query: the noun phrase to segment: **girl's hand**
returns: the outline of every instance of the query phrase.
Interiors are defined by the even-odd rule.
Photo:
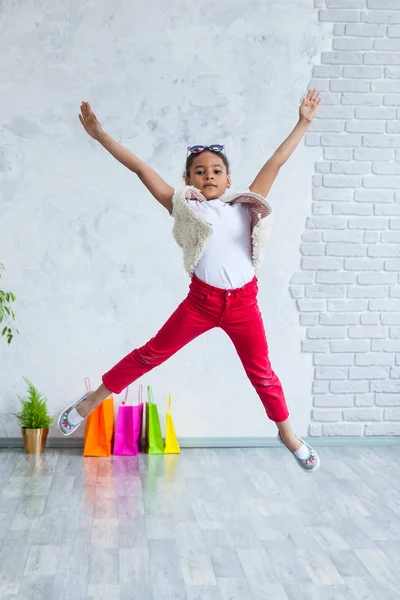
[[[318,90],[315,88],[312,90],[308,90],[307,94],[303,100],[299,110],[300,119],[311,123],[317,114],[322,100],[321,96]]]
[[[98,140],[100,136],[104,133],[102,128],[90,106],[89,102],[82,102],[80,109],[82,113],[79,116],[80,121],[86,131],[93,139]]]

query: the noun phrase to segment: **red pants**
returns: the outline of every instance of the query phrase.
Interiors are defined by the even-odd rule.
[[[111,391],[118,394],[131,383],[164,362],[192,340],[209,330],[218,327],[224,330],[233,342],[247,375],[259,396],[269,418],[277,423],[288,419],[288,411],[280,381],[272,369],[268,355],[268,347],[261,314],[257,302],[258,287],[256,278],[241,288],[232,290],[225,290],[208,285],[194,276],[190,285],[189,294],[156,335],[142,347],[134,350],[124,358],[102,377],[104,385]]]

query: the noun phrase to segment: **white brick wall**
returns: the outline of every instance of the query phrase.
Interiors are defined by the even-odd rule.
[[[314,66],[310,87],[317,87],[323,91],[324,103],[319,116],[306,137],[306,145],[321,147],[321,156],[315,166],[311,209],[302,239],[300,271],[292,277],[291,295],[296,300],[300,315],[300,322],[307,330],[302,350],[313,355],[314,370],[312,423],[309,428],[309,435],[344,436],[400,435],[400,191],[400,124],[400,78],[400,0],[315,0],[321,21],[333,24],[332,51],[322,53],[321,64]]]

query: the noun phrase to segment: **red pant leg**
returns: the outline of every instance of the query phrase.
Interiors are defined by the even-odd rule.
[[[134,350],[126,356],[110,370],[104,374],[102,380],[105,386],[111,391],[118,394],[125,388],[140,377],[161,364],[194,339],[215,326],[215,321],[204,311],[197,308],[196,300],[191,298],[190,293],[156,335],[142,347]]]
[[[269,358],[267,341],[263,322],[257,301],[255,288],[253,293],[244,297],[238,296],[233,298],[225,319],[221,326],[231,339],[241,360],[246,373],[259,396],[269,418],[275,422],[281,422],[287,419],[289,415],[284,394],[280,380],[272,369]]]

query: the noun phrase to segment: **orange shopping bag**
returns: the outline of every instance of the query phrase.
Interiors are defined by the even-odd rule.
[[[112,449],[114,430],[114,404],[113,397],[107,398],[87,417],[86,422],[84,440],[84,448],[83,455],[88,456],[107,457],[112,455]],[[85,380],[86,388],[89,392],[90,386],[90,381],[87,377]]]

